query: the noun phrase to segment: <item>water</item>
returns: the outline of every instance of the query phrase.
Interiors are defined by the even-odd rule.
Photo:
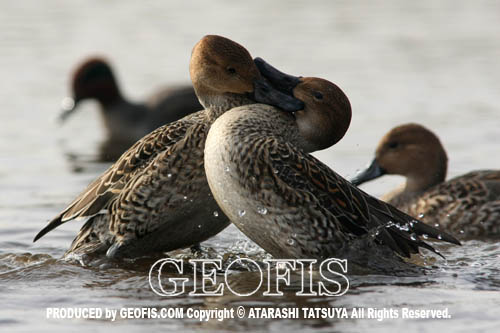
[[[500,80],[498,25],[500,18],[500,5],[493,1],[434,1],[402,2],[397,0],[379,1],[251,1],[171,2],[161,1],[33,1],[0,1],[0,137],[0,294],[3,298],[0,313],[0,331],[47,331],[128,330],[160,329],[180,332],[197,330],[228,331],[374,331],[499,331],[500,247],[492,242],[468,241],[461,247],[441,248],[448,261],[437,259],[432,272],[422,277],[408,278],[365,276],[351,278],[351,288],[346,295],[336,298],[294,296],[293,287],[281,297],[188,297],[162,298],[152,292],[147,280],[149,263],[132,263],[123,267],[85,268],[58,260],[67,248],[81,224],[77,221],[57,229],[35,244],[31,242],[33,236],[92,180],[107,167],[94,161],[97,147],[103,136],[95,103],[88,103],[62,128],[55,123],[62,98],[68,93],[68,73],[81,58],[90,54],[105,54],[112,62],[124,93],[132,99],[140,99],[163,84],[188,82],[188,64],[191,47],[206,33],[222,34],[245,45],[254,56],[260,56],[281,69],[295,74],[324,77],[340,85],[349,97],[353,107],[353,120],[347,136],[336,147],[314,154],[348,178],[370,161],[377,141],[390,128],[404,122],[417,121],[438,133],[450,156],[449,178],[473,169],[496,168],[500,165],[498,103]],[[113,323],[102,320],[46,320],[46,307],[90,307],[119,309],[123,307],[231,308],[238,307],[304,307],[449,308],[452,320],[408,320],[328,319],[266,320],[238,319],[221,321],[123,319]],[[266,257],[233,227],[202,245],[208,256],[226,261],[241,255],[257,259]],[[399,177],[385,178],[364,187],[372,194],[380,195],[400,182]],[[235,272],[234,278],[249,282],[254,280],[251,273]],[[174,257],[194,257],[188,250],[174,253]]]

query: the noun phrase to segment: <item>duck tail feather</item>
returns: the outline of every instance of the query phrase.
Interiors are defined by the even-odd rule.
[[[55,218],[48,222],[46,226],[34,237],[33,242],[35,242],[46,234],[59,226],[65,222],[66,221],[62,221],[62,214],[57,215]]]

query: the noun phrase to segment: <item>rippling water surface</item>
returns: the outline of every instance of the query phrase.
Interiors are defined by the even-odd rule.
[[[438,133],[449,154],[449,177],[472,169],[498,168],[500,134],[499,99],[500,75],[499,4],[494,1],[311,1],[192,1],[34,1],[0,1],[0,231],[0,331],[64,331],[161,329],[181,332],[202,329],[217,331],[377,331],[473,331],[498,332],[500,328],[500,247],[494,242],[468,241],[461,246],[440,249],[448,260],[437,259],[428,273],[419,277],[406,278],[371,276],[350,276],[351,287],[347,294],[336,298],[295,296],[293,285],[282,297],[189,297],[163,298],[153,293],[148,282],[149,261],[97,267],[84,267],[59,260],[82,223],[76,221],[60,227],[33,245],[32,236],[108,166],[95,162],[96,147],[103,137],[99,116],[93,103],[89,102],[62,128],[55,123],[61,99],[67,94],[68,74],[76,62],[88,54],[102,54],[111,59],[125,95],[138,100],[163,84],[188,82],[188,64],[191,48],[206,33],[222,34],[245,45],[254,56],[260,56],[286,71],[303,75],[324,77],[340,85],[350,98],[353,108],[353,121],[348,134],[338,145],[315,155],[348,178],[370,160],[377,141],[390,128],[403,122],[418,121]],[[118,309],[124,307],[230,308],[240,307],[305,307],[448,308],[452,318],[447,320],[358,319],[234,320],[201,322],[186,319],[122,320],[112,323],[101,320],[46,320],[46,307],[90,307]],[[203,245],[206,255],[224,260],[244,256],[260,260],[266,255],[249,247],[245,237],[232,227]],[[376,181],[364,188],[378,196],[400,182],[399,177]],[[241,283],[255,282],[255,274],[236,270],[231,277]],[[187,250],[174,253],[173,257],[188,258],[196,256]]]

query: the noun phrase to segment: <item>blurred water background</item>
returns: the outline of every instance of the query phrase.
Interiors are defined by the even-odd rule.
[[[323,77],[338,84],[350,98],[354,117],[349,132],[339,144],[315,155],[345,177],[350,177],[371,160],[377,141],[393,126],[407,122],[419,122],[433,130],[439,135],[449,155],[449,177],[479,168],[499,168],[500,119],[499,114],[500,60],[500,3],[496,1],[406,1],[392,0],[358,1],[160,1],[35,0],[17,1],[1,0],[0,5],[0,293],[0,331],[69,331],[106,330],[141,331],[145,329],[185,332],[197,330],[230,331],[284,331],[321,332],[398,331],[419,332],[436,331],[499,332],[500,248],[496,243],[469,241],[462,246],[442,249],[448,261],[438,260],[432,274],[414,279],[369,277],[353,278],[351,290],[343,297],[333,298],[291,296],[243,299],[234,297],[207,298],[197,297],[160,298],[149,289],[146,270],[118,268],[105,270],[91,269],[59,261],[81,225],[79,221],[60,227],[33,245],[32,236],[108,166],[93,161],[103,134],[96,103],[89,102],[62,128],[56,122],[62,98],[69,93],[69,75],[75,64],[88,55],[103,55],[110,59],[124,93],[132,99],[139,100],[163,85],[189,82],[188,64],[192,47],[204,34],[220,34],[241,43],[255,56],[260,56],[288,73]],[[202,323],[192,320],[124,320],[113,323],[96,320],[46,320],[46,307],[90,307],[159,306],[212,308],[237,306],[297,306],[449,308],[452,318],[448,320],[271,320],[236,320]],[[202,246],[218,256],[248,251],[245,237],[232,227]],[[380,195],[402,181],[400,177],[386,177],[363,188],[372,194]]]

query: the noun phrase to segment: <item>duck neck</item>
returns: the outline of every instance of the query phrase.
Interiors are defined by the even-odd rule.
[[[222,95],[213,95],[203,96],[202,98],[198,97],[201,104],[205,107],[207,120],[210,124],[214,122],[217,118],[227,111],[233,108],[244,105],[252,104],[257,103],[245,95],[236,94],[232,93],[227,93]]]
[[[300,135],[295,119],[290,113],[283,112],[271,106],[262,104],[247,105],[243,110],[231,111],[229,116],[224,116],[228,136],[232,138],[238,138],[232,142],[259,142],[268,138],[273,138],[290,144],[305,151],[309,151],[304,139]]]
[[[446,160],[441,161],[439,167],[435,168],[426,168],[420,173],[412,175],[407,176],[404,192],[423,192],[436,185],[443,182],[445,180],[447,171],[447,165]]]
[[[121,93],[117,83],[115,79],[112,77],[100,81],[94,85],[87,95],[87,97],[93,97],[99,102],[103,109],[107,109],[117,104],[122,103],[125,99]]]

